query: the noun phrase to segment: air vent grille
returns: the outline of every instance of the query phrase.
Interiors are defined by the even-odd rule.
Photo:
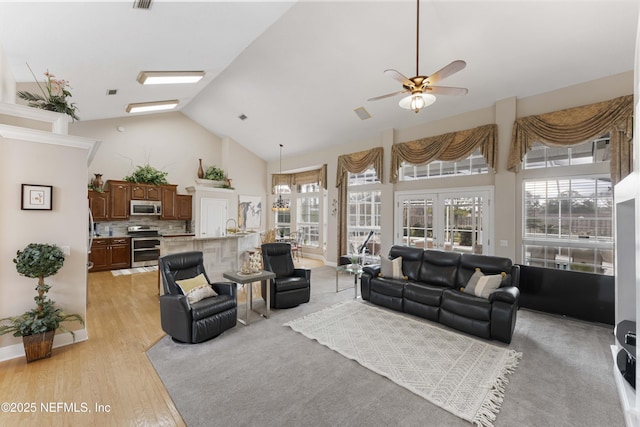
[[[153,0],[134,0],[134,3],[133,8],[136,9],[150,9],[152,1]]]
[[[354,111],[361,120],[365,120],[371,118],[371,116],[364,107],[361,107],[354,109]]]
[[[107,97],[108,96],[116,95],[118,91],[117,89],[108,89],[106,95],[107,93]]]

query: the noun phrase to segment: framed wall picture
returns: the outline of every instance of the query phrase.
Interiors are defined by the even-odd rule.
[[[52,210],[52,186],[27,184],[22,184],[21,201],[21,210]]]
[[[262,199],[261,196],[251,196],[239,195],[238,214],[238,226],[243,230],[261,230],[261,216],[262,207],[261,203]]]

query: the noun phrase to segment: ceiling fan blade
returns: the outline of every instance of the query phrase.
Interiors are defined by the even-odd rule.
[[[428,86],[424,91],[434,94],[447,95],[460,96],[468,94],[468,89],[464,88],[455,87],[433,86]]]
[[[368,99],[368,101],[374,101],[390,97],[403,93],[409,92],[409,90],[401,90],[403,91],[399,91],[392,93],[376,97]]]
[[[440,80],[441,80],[465,68],[466,66],[466,62],[461,60],[455,60],[441,69],[430,75],[427,79],[429,84],[433,84]]]
[[[388,69],[384,71],[386,75],[400,82],[401,83],[406,86],[414,86],[414,83],[408,78],[399,72],[393,69]]]

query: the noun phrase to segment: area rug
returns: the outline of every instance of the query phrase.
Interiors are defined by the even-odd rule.
[[[423,321],[355,300],[344,302],[284,324],[290,328],[377,373],[457,416],[478,426],[492,426],[500,409],[508,381],[507,374],[513,373],[522,357],[521,353],[433,326]]]
[[[148,267],[138,267],[126,269],[112,270],[111,271],[112,275],[114,276],[129,275],[139,273],[150,272],[159,270],[157,266],[150,266]]]

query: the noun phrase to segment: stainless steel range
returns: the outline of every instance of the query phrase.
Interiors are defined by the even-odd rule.
[[[157,265],[160,254],[160,242],[161,237],[157,227],[147,226],[131,226],[127,228],[128,233],[131,237],[131,267],[152,266]]]

